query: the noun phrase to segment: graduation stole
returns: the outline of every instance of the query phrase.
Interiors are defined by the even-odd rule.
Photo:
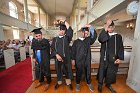
[[[114,62],[115,62],[117,58],[116,49],[116,34],[115,36],[115,53],[110,55],[109,56],[109,61]]]
[[[109,61],[114,61],[114,63],[117,58],[116,51],[116,33],[115,35],[115,53],[114,54],[110,54],[109,57]],[[106,43],[106,48],[105,52],[104,61],[106,61],[106,56],[107,52],[106,54],[107,50],[107,41]]]
[[[63,55],[65,58],[65,53],[64,48],[65,50],[64,45],[64,43],[65,35],[64,38],[62,36],[63,44]],[[57,41],[59,40],[56,40],[60,37],[56,37],[55,45],[55,49],[57,53],[58,52],[57,47]],[[62,57],[62,56],[61,55],[61,57]]]

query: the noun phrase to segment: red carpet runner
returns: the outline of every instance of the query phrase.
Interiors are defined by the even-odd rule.
[[[0,93],[25,93],[27,89],[28,89],[32,82],[32,78],[31,65],[31,60],[32,59],[28,58],[27,59],[17,64],[2,72],[0,72]]]

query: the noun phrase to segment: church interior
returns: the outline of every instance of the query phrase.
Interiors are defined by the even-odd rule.
[[[31,41],[34,37],[34,34],[30,32],[34,29],[41,28],[43,38],[45,38],[51,43],[54,37],[58,36],[59,28],[56,24],[57,20],[63,19],[67,21],[73,30],[73,36],[70,46],[80,35],[80,30],[84,25],[89,24],[93,26],[97,33],[97,38],[95,42],[90,46],[91,50],[91,75],[92,83],[94,87],[94,93],[98,93],[98,83],[96,79],[99,67],[100,59],[100,54],[101,44],[98,40],[98,37],[104,27],[105,23],[108,18],[114,21],[115,27],[115,32],[121,34],[124,48],[124,60],[120,64],[117,73],[117,81],[115,84],[111,85],[116,89],[117,93],[140,93],[140,61],[139,63],[140,57],[139,58],[140,51],[139,44],[140,38],[140,0],[0,0],[0,83],[0,93],[59,93],[91,93],[86,84],[84,78],[81,83],[82,89],[78,92],[75,89],[76,84],[75,79],[76,74],[74,65],[72,65],[73,77],[72,84],[74,88],[72,91],[67,87],[63,85],[57,90],[54,89],[54,86],[57,81],[56,77],[55,60],[50,58],[50,66],[52,82],[48,90],[43,92],[44,84],[36,89],[35,86],[38,81],[35,76],[35,69],[34,71],[35,64],[32,59],[33,55],[33,51],[31,47]],[[111,93],[103,84],[103,93]]]

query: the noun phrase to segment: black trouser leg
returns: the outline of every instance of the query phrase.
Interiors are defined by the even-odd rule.
[[[101,70],[103,71],[100,71],[99,75],[99,79],[98,84],[101,85],[103,84],[104,78],[106,78],[107,71],[107,67],[103,66],[105,67]]]
[[[40,71],[39,75],[40,73],[39,78],[39,82],[43,82],[44,80],[44,74],[40,69]]]
[[[56,61],[55,64],[56,71],[57,75],[57,79],[58,81],[62,81],[63,74],[62,71],[62,62]]]
[[[83,71],[83,69],[82,65],[76,65],[76,84],[80,84],[81,79]]]
[[[50,69],[50,65],[49,61],[47,65],[46,63],[45,70],[45,75],[47,79],[47,83],[50,84],[51,82],[51,73]]]
[[[88,66],[85,66],[84,70],[85,68],[85,75],[87,83],[88,84],[92,83],[91,82],[91,69],[90,65],[86,65]]]
[[[63,72],[65,73],[66,77],[66,79],[72,79],[70,78],[71,76],[70,77],[71,72],[69,66],[71,64],[63,64]]]
[[[99,93],[103,92],[102,91],[102,89],[103,81],[106,76],[106,71],[107,71],[104,66],[103,71],[100,72],[99,74],[100,74],[99,78],[100,78],[98,82],[98,89]]]
[[[39,79],[39,82],[43,82],[44,80],[44,73],[40,65],[41,64],[37,64],[36,71],[36,78]]]
[[[106,83],[106,87],[110,87],[112,85],[110,83]]]
[[[51,76],[47,76],[46,79],[47,77],[47,84],[50,84],[51,82]]]

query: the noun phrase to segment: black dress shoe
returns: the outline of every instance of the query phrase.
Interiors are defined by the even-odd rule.
[[[63,79],[62,84],[67,85],[65,81]]]
[[[102,87],[99,87],[98,85],[98,93],[102,93]]]
[[[70,90],[73,90],[72,84],[67,85],[69,86]]]
[[[59,88],[57,87],[61,86],[57,83],[55,86],[55,90]]]
[[[112,86],[106,86],[111,92],[112,93],[117,93],[113,88]]]

